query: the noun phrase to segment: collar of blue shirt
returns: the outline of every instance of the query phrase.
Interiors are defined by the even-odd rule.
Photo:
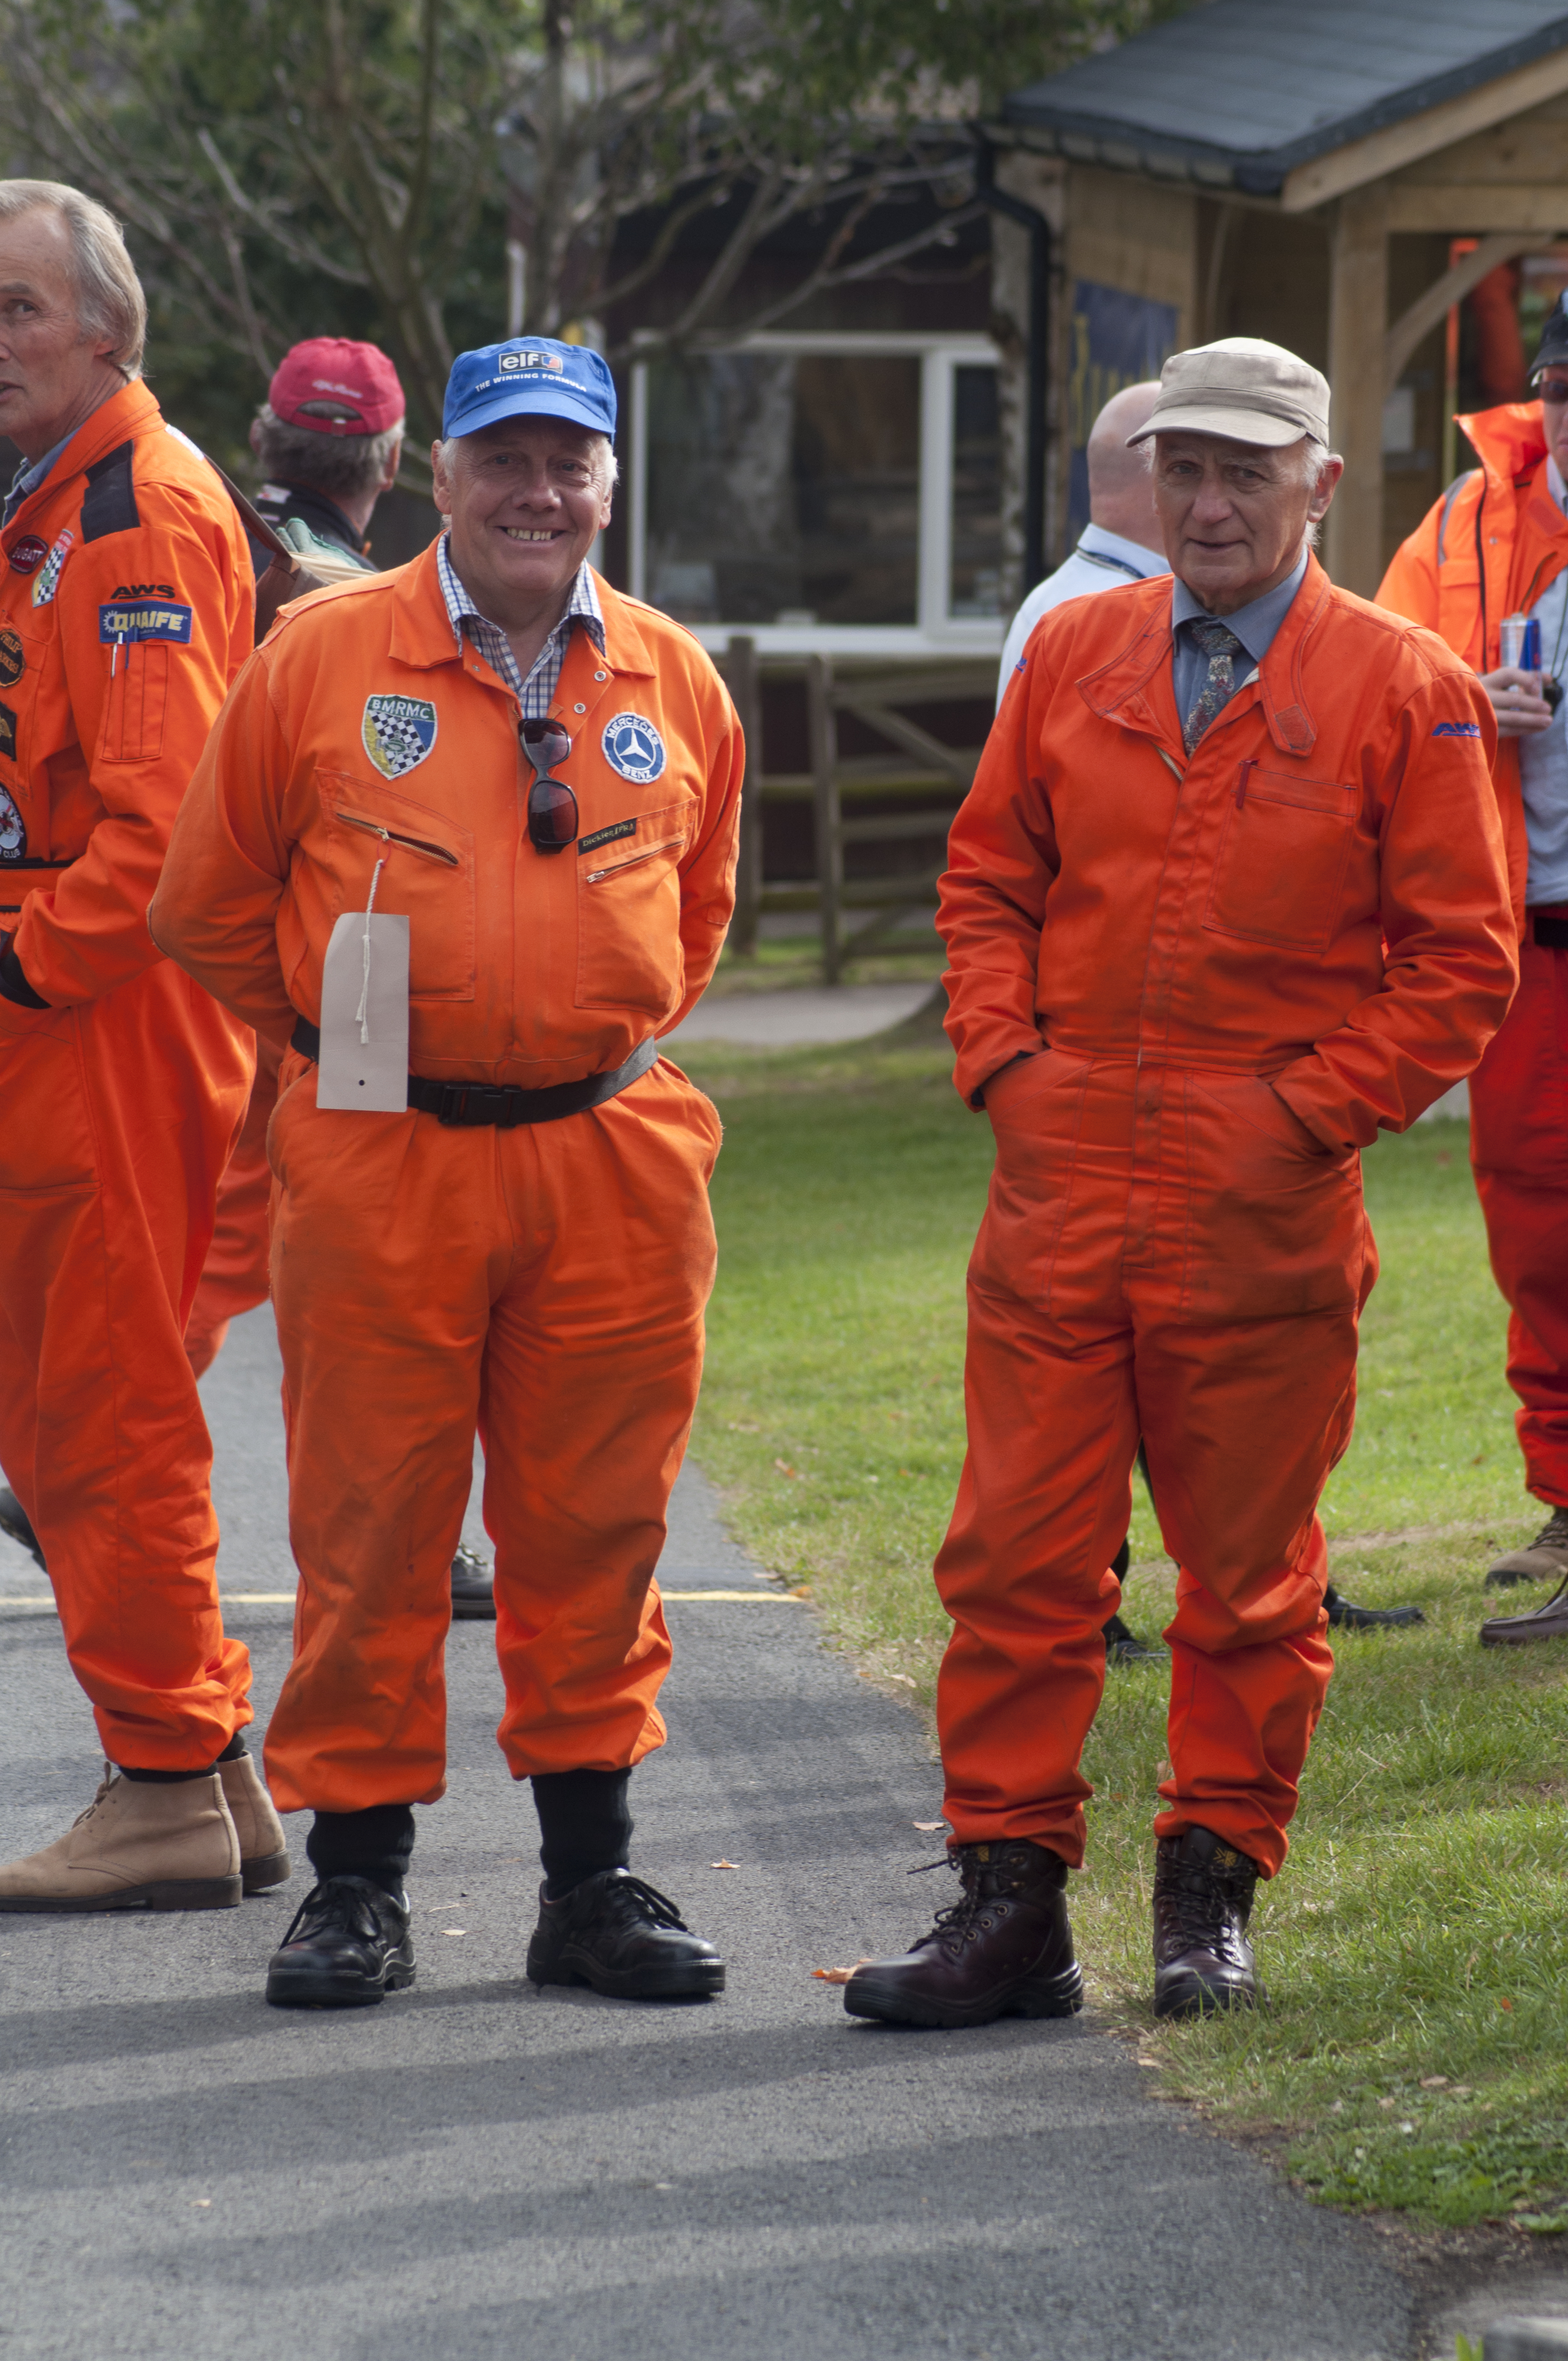
[[[0,525],[7,524],[27,498],[42,484],[71,436],[68,434],[34,463],[22,462],[14,478],[0,515]]]
[[[1091,522],[1083,530],[1077,544],[1077,554],[1091,559],[1102,561],[1132,578],[1144,579],[1169,571],[1168,560],[1160,553]]]
[[[1255,664],[1260,666],[1304,579],[1310,552],[1304,547],[1297,565],[1288,577],[1269,592],[1223,618],[1214,618],[1179,578],[1174,580],[1172,600],[1172,629],[1180,635],[1182,625],[1202,620],[1223,620]],[[1179,646],[1192,647],[1190,632],[1179,637]]]

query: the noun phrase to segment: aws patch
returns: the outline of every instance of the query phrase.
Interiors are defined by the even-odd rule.
[[[402,776],[426,760],[435,744],[438,728],[437,709],[433,702],[389,694],[369,697],[365,703],[361,734],[364,750],[378,772],[389,780]]]

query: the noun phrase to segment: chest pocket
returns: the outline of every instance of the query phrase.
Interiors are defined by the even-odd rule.
[[[410,992],[411,1000],[473,999],[476,982],[476,911],[474,837],[448,816],[348,774],[323,773],[316,781],[326,837],[321,858],[331,873],[333,915],[366,907],[378,861],[385,862],[376,891],[376,911],[410,918]]]
[[[1226,808],[1203,922],[1210,930],[1306,951],[1326,950],[1339,909],[1359,803],[1359,791],[1351,785],[1269,770],[1252,761],[1244,763]]]
[[[679,995],[684,972],[679,931],[680,887],[677,862],[686,848],[696,805],[690,799],[638,816],[635,835],[576,851],[578,928],[576,1006],[630,1008],[659,1018]]]

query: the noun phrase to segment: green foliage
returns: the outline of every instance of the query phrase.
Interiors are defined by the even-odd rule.
[[[1156,2026],[1148,2006],[1150,1823],[1166,1752],[1167,1675],[1160,1665],[1113,1670],[1084,1760],[1093,1787],[1088,1864],[1072,1886],[1073,1926],[1100,2019],[1134,2036],[1167,2087],[1223,2123],[1282,2134],[1294,2172],[1322,2201],[1453,2224],[1501,2215],[1544,2235],[1568,2219],[1568,2072],[1559,2035],[1568,1951],[1561,1875],[1568,1647],[1482,1651],[1485,1565],[1541,1521],[1522,1487],[1502,1371],[1506,1318],[1490,1279],[1461,1126],[1436,1123],[1368,1150],[1363,1171],[1384,1268],[1364,1323],[1359,1431],[1330,1488],[1335,1580],[1368,1604],[1419,1603],[1428,1621],[1414,1631],[1335,1635],[1336,1672],[1308,1766],[1286,1871],[1260,1892],[1254,1923],[1269,2010],[1192,2026]],[[928,1715],[947,1626],[929,1576],[961,1464],[964,1270],[992,1162],[988,1126],[959,1104],[945,1052],[912,1044],[756,1056],[694,1049],[691,1069],[718,1099],[728,1134],[713,1187],[721,1262],[695,1450],[761,1561],[807,1589],[828,1634]],[[1175,1579],[1139,1486],[1124,1616],[1152,1636],[1171,1613]]]

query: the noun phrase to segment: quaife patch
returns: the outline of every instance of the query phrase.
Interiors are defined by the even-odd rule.
[[[634,836],[638,823],[634,817],[603,828],[580,840],[577,848],[579,857],[588,854],[609,843]]]
[[[0,754],[15,762],[16,758],[16,716],[14,710],[0,703]]]
[[[26,668],[26,651],[19,635],[11,626],[0,627],[0,686],[9,686],[21,677]]]
[[[438,730],[437,708],[431,701],[388,694],[369,697],[366,701],[361,731],[363,746],[372,764],[387,779],[397,779],[422,763],[433,751]]]
[[[605,727],[601,744],[607,760],[617,773],[638,785],[649,784],[662,774],[666,763],[666,749],[658,730],[644,717],[632,711],[616,715]]]
[[[105,644],[162,641],[182,645],[191,644],[193,611],[191,606],[175,602],[129,600],[99,606],[100,642]]]
[[[26,829],[20,812],[13,797],[4,787],[0,787],[0,862],[15,862],[25,859],[27,848]]]

